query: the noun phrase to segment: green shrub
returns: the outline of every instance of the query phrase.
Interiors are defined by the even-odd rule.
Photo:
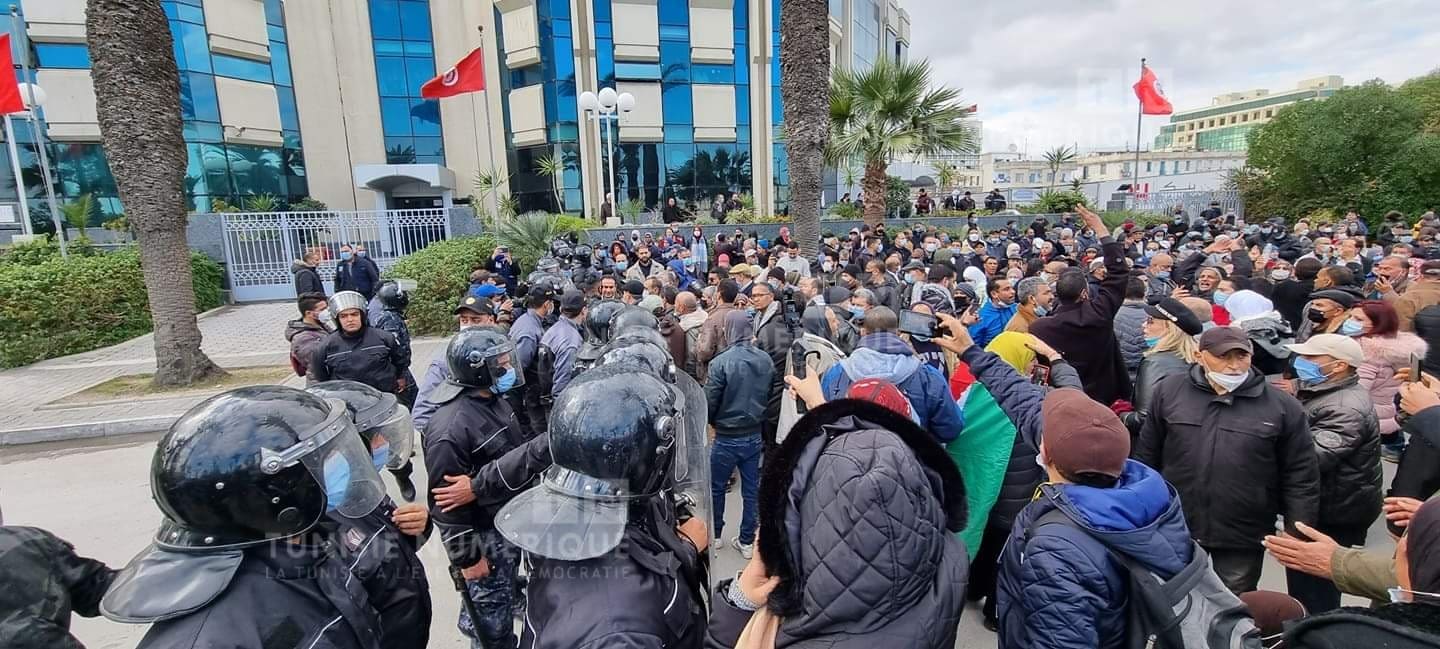
[[[0,256],[0,267],[7,265],[34,265],[60,258],[60,247],[52,235],[44,235],[30,242],[14,244]],[[87,237],[83,240],[67,242],[67,253],[73,256],[89,257],[100,253]]]
[[[1042,214],[1072,212],[1077,204],[1089,207],[1090,203],[1088,198],[1084,193],[1070,190],[1061,190],[1059,191],[1048,191],[1041,194],[1035,202],[1023,210],[1025,213]]]
[[[582,218],[560,215],[554,215],[538,211],[526,213],[502,222],[498,229],[497,238],[500,243],[510,248],[513,257],[522,268],[533,269],[536,263],[549,249],[551,241],[563,234],[583,231],[592,224]]]
[[[863,216],[863,207],[857,204],[848,202],[846,203],[837,203],[831,206],[825,213],[822,218],[826,220],[860,220]]]
[[[11,367],[107,346],[151,332],[152,324],[138,252],[132,248],[111,253],[85,256],[73,255],[66,260],[53,256],[37,263],[0,263],[0,330],[6,333],[0,345],[0,367]],[[220,306],[222,271],[217,263],[199,254],[192,254],[191,262],[198,310],[203,311]]]
[[[328,206],[323,202],[317,199],[306,196],[290,203],[288,207],[288,211],[295,212],[316,211],[321,212],[329,210]]]
[[[484,266],[489,260],[496,246],[495,240],[487,235],[438,241],[421,250],[398,259],[384,275],[390,278],[404,278],[416,281],[417,287],[413,292],[406,312],[408,325],[413,334],[447,334],[453,332],[455,326],[452,311],[469,284],[469,276],[473,269]]]

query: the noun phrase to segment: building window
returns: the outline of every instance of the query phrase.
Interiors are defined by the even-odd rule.
[[[64,69],[89,69],[91,65],[87,47],[83,44],[39,43],[34,43],[36,62],[37,68]]]
[[[1241,122],[1248,122],[1249,120],[1249,114],[1247,113],[1241,115]]]
[[[1269,118],[1273,116],[1273,109],[1266,109],[1264,114],[1266,118]]]
[[[368,0],[381,112],[387,164],[444,164],[443,147],[437,144],[442,135],[437,101],[422,99],[419,87],[435,75],[429,5],[422,0]],[[217,55],[217,74],[224,74],[221,70]]]
[[[1150,161],[1146,161],[1145,164],[1145,172],[1152,172],[1153,168],[1152,165],[1154,164]]]

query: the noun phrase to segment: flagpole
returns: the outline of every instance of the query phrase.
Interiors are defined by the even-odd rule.
[[[33,234],[33,228],[30,220],[29,211],[21,164],[18,156],[18,152],[11,114],[5,114],[3,118],[4,122],[4,128],[16,184],[19,209],[23,227],[24,234],[29,235]]]
[[[496,169],[494,155],[494,148],[492,140],[493,132],[491,125],[490,108],[488,97],[489,83],[484,87],[485,97],[483,101],[485,118],[486,138],[487,145],[486,150],[491,174],[496,174]],[[484,25],[478,25],[477,29],[480,34],[480,47],[482,51],[480,64],[483,71],[486,67],[486,62],[483,50],[485,44]],[[492,193],[495,206],[495,221],[499,223],[500,211],[500,201],[498,191]],[[479,161],[479,140],[477,136],[476,140],[477,152],[477,165]],[[472,108],[473,113],[474,99],[474,93],[471,92]]]
[[[45,129],[38,116],[39,107],[35,100],[35,86],[38,81],[38,76],[32,81],[28,58],[28,45],[21,57],[23,76],[27,82],[27,90],[32,133],[36,140],[36,148],[46,193],[48,207],[55,227],[58,244],[62,258],[68,256],[64,229],[54,193],[54,187],[49,168],[49,157],[47,151]],[[12,33],[18,33],[28,40],[28,33],[20,21],[17,5],[11,4],[9,8],[12,25]],[[78,235],[84,236],[83,226]]]
[[[1131,192],[1138,200],[1139,192],[1139,181],[1140,143],[1143,112],[1143,102],[1137,96],[1137,115],[1136,138],[1135,142],[1136,146],[1132,176],[1132,185]],[[1141,76],[1143,79],[1146,63],[1146,59],[1141,57]]]

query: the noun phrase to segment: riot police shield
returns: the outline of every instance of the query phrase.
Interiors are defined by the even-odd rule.
[[[706,593],[713,592],[716,582],[712,569],[714,545],[713,528],[714,520],[708,442],[708,407],[703,387],[689,375],[682,372],[675,375],[676,403],[680,424],[677,428],[677,450],[674,461],[674,491],[677,507],[677,518],[697,517],[704,522],[707,534],[711,536],[706,551],[701,553],[707,581]]]

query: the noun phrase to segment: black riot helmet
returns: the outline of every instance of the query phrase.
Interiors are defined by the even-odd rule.
[[[409,409],[399,402],[395,394],[384,392],[358,382],[346,380],[331,380],[307,387],[305,391],[327,399],[337,399],[344,403],[362,440],[378,461],[383,458],[382,465],[391,468],[398,468],[407,463],[413,446],[414,430]]]
[[[611,339],[630,329],[647,329],[658,332],[658,320],[652,312],[637,306],[628,305],[612,318],[610,323]]]
[[[246,547],[301,534],[315,526],[328,511],[355,518],[369,513],[384,499],[384,488],[344,403],[288,387],[270,385],[240,388],[211,397],[182,415],[159,442],[151,466],[151,494],[165,517],[156,536],[156,545],[167,550],[197,550]]]
[[[572,259],[578,267],[587,268],[591,266],[594,251],[592,247],[586,244],[581,244],[572,248]]]
[[[669,484],[680,443],[674,389],[653,376],[620,365],[594,368],[581,374],[557,397],[548,423],[553,464],[543,475],[541,484],[515,497],[496,515],[496,527],[508,540],[526,550],[542,556],[571,561],[597,557],[614,549],[623,537],[632,504],[649,500]]]
[[[667,347],[636,331],[626,333],[613,341],[602,350],[597,366],[619,365],[635,371],[647,372],[669,384],[674,384],[676,380],[676,368]]]
[[[541,273],[557,273],[560,267],[557,258],[549,254],[539,259],[536,264],[536,272]]]
[[[611,324],[616,315],[628,307],[620,300],[607,299],[590,306],[586,314],[584,325],[591,342],[603,345],[609,342],[612,333]]]
[[[397,283],[393,281],[386,281],[377,290],[376,295],[385,309],[389,310],[402,311],[408,306],[410,299],[409,294]]]
[[[440,404],[446,403],[468,389],[480,388],[499,393],[507,391],[524,384],[523,374],[518,370],[518,360],[515,355],[515,345],[496,327],[475,327],[458,332],[451,340],[446,349],[447,364],[451,376],[434,390],[431,401]]]

